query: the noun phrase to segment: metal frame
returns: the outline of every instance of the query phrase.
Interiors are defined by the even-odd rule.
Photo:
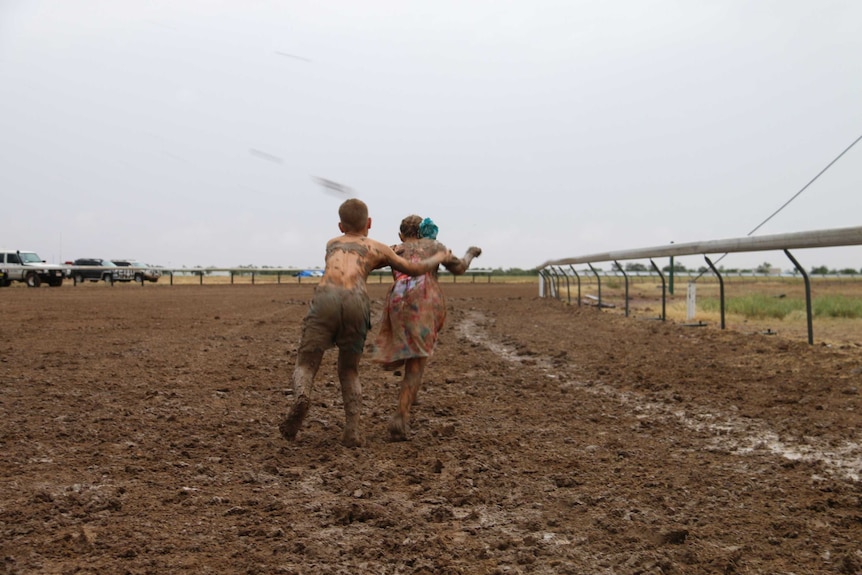
[[[574,268],[574,264],[587,264],[596,276],[598,284],[598,307],[602,308],[600,276],[592,264],[596,262],[613,261],[626,278],[626,316],[629,316],[628,287],[628,278],[618,260],[649,259],[651,265],[662,281],[662,321],[666,320],[666,285],[664,276],[652,258],[703,254],[710,268],[719,280],[721,309],[721,328],[725,330],[725,298],[723,277],[706,254],[749,252],[783,250],[803,278],[805,287],[809,345],[813,343],[813,315],[811,299],[811,288],[809,276],[791,253],[789,249],[804,248],[818,248],[862,245],[862,226],[853,227],[760,236],[666,245],[644,248],[615,251],[548,261],[537,267],[540,274],[547,267],[568,265],[578,279],[579,302],[580,306],[580,278]]]
[[[615,260],[614,263],[617,267],[618,271],[623,275],[625,283],[625,316],[628,317],[629,315],[629,279],[623,268],[619,262]]]
[[[704,256],[705,260],[710,268],[717,277],[719,282],[720,296],[720,314],[721,330],[725,329],[726,325],[725,318],[725,301],[724,282],[723,278],[709,257]]]
[[[756,237],[747,237],[688,243],[615,251],[548,261],[540,265],[538,269],[553,265],[585,264],[606,261],[644,259],[662,257],[707,254],[766,251],[802,248],[815,248],[862,245],[862,226],[854,227],[771,235]]]

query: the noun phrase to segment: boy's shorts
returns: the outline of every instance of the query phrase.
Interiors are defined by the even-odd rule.
[[[299,352],[320,352],[337,345],[338,350],[363,353],[367,334],[371,326],[370,315],[370,300],[367,293],[361,289],[348,290],[331,286],[317,286],[308,312],[303,321]]]

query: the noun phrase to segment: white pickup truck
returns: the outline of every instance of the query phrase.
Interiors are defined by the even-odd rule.
[[[24,282],[30,287],[39,287],[43,282],[52,287],[60,287],[67,274],[67,266],[47,263],[39,257],[37,253],[31,251],[17,250],[0,250],[0,271],[4,272],[0,282],[0,287],[8,287],[13,281]]]

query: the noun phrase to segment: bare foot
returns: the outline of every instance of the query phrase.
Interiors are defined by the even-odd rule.
[[[342,444],[346,447],[352,448],[357,447],[365,447],[365,441],[361,434],[357,433],[349,433],[345,432],[342,439]]]
[[[396,413],[389,422],[390,439],[393,441],[407,441],[408,439],[407,435],[409,430],[407,422],[401,413]]]
[[[306,397],[299,397],[294,404],[286,417],[279,426],[279,430],[284,438],[291,441],[294,440],[309,409],[309,399]]]

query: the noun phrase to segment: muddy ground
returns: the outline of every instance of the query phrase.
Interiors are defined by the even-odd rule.
[[[290,382],[301,321],[311,294],[310,285],[101,286],[0,290],[0,549],[5,574],[135,574],[200,573],[295,574],[862,574],[862,401],[862,348],[857,344],[826,346],[754,333],[692,327],[537,298],[535,284],[461,284],[445,285],[450,313],[416,410],[410,442],[388,442],[387,421],[394,409],[399,377],[363,360],[365,449],[346,449],[340,443],[343,415],[331,351],[324,358],[309,419],[294,444],[281,439],[276,426],[290,404]],[[371,285],[376,320],[386,285]]]

